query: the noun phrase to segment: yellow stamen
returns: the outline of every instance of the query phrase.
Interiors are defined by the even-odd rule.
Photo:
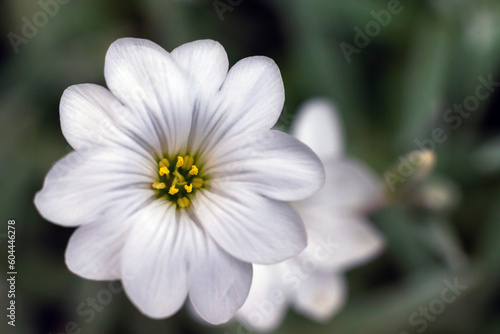
[[[182,167],[187,170],[189,170],[193,164],[194,162],[194,157],[187,155],[184,158],[184,163]]]
[[[192,191],[193,186],[191,183],[188,187],[188,185],[184,185],[184,187],[187,193],[191,193]]]
[[[190,202],[188,198],[186,197],[182,197],[184,198],[179,198],[177,201],[177,205],[178,203],[179,207],[184,208],[190,205]]]
[[[179,156],[178,155],[177,160],[176,167],[178,168],[182,166],[183,166],[184,162],[184,161],[183,157]]]
[[[172,185],[169,190],[169,194],[172,195],[177,194],[175,193],[179,192],[179,189],[178,189],[174,187],[176,186]]]
[[[193,179],[191,185],[195,187],[193,188],[201,188],[203,186],[204,182],[203,178],[200,178],[198,177]]]
[[[159,174],[160,176],[167,175],[170,173],[169,169],[166,167],[161,167],[159,171]]]
[[[159,167],[167,167],[167,169],[170,165],[169,161],[167,159],[163,158],[159,161],[159,164],[158,162]]]
[[[193,175],[197,175],[198,173],[198,167],[197,169],[196,165],[193,165],[190,171],[189,170],[189,174]]]
[[[161,182],[154,182],[152,185],[152,187],[159,190],[162,189],[166,188],[166,187],[165,183]]]

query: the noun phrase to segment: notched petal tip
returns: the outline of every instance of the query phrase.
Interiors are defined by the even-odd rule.
[[[255,71],[262,71],[261,79],[266,81],[272,83],[273,89],[274,98],[280,101],[282,101],[281,106],[282,111],[285,99],[285,90],[284,83],[282,77],[281,72],[276,62],[272,59],[266,56],[253,56],[242,59],[234,65],[243,65]]]
[[[210,39],[199,39],[201,40],[197,40],[187,43],[183,44],[172,50],[172,54],[184,51],[186,49],[191,49],[191,53],[193,49],[203,50],[210,49],[214,49],[225,50],[223,46],[217,41]]]
[[[135,46],[148,46],[161,47],[157,44],[147,39],[138,38],[132,37],[124,37],[116,40],[111,44],[108,50],[114,48],[118,47]]]

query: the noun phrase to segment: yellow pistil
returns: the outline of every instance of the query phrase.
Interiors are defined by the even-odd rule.
[[[184,163],[182,167],[186,170],[192,169],[191,168],[192,164],[193,166],[194,161],[194,157],[187,155],[184,158]]]
[[[197,169],[196,165],[192,165],[191,170],[190,169],[189,174],[193,175],[197,175],[198,173],[198,167]]]
[[[195,188],[201,188],[203,186],[204,182],[203,178],[200,178],[198,177],[193,179],[191,185]]]
[[[185,189],[187,193],[191,193],[192,191],[193,186],[191,183],[188,187],[188,185],[184,185],[184,189]]]
[[[174,187],[176,186],[172,185],[169,190],[169,194],[172,195],[177,194],[175,193],[179,192],[179,189],[178,189]]]
[[[170,165],[169,161],[167,159],[163,158],[159,161],[159,163],[158,164],[160,168],[163,167],[167,167],[167,169]]]
[[[159,174],[160,176],[167,175],[170,173],[169,169],[166,167],[161,167],[159,170]]]
[[[174,181],[175,184],[180,181],[181,182],[185,181],[184,175],[183,177],[176,169],[176,172],[175,170],[173,174],[176,176],[176,177]]]
[[[158,190],[166,188],[166,184],[162,182],[154,182],[152,185],[152,187]]]
[[[190,205],[190,202],[188,198],[186,197],[182,197],[177,200],[177,205],[178,203],[179,207],[184,208]]]
[[[178,168],[182,166],[183,166],[184,162],[184,161],[183,157],[179,156],[178,155],[177,160],[176,167]]]

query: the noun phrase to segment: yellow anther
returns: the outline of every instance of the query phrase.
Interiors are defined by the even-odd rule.
[[[184,189],[185,189],[187,193],[191,193],[192,191],[193,186],[191,183],[188,187],[188,185],[184,185]]]
[[[179,192],[179,189],[178,189],[174,187],[176,186],[172,185],[169,190],[169,194],[172,195],[177,194],[175,193]]]
[[[162,189],[166,188],[166,187],[165,183],[161,182],[154,182],[152,185],[152,187],[159,190]]]
[[[184,162],[184,161],[183,157],[179,156],[178,155],[177,160],[176,167],[178,168],[182,166],[183,166]]]
[[[161,167],[159,171],[159,174],[160,176],[167,175],[170,173],[169,169],[166,167]]]
[[[194,165],[191,167],[191,171],[190,169],[189,174],[193,175],[197,175],[198,173],[198,167],[197,169],[196,165]]]
[[[190,205],[190,202],[188,198],[186,197],[182,197],[177,200],[177,205],[178,203],[179,207],[184,208]]]
[[[184,163],[182,167],[187,170],[191,169],[192,164],[193,166],[194,161],[194,157],[187,155],[184,158]]]
[[[167,169],[170,165],[169,161],[167,159],[163,158],[159,161],[159,164],[158,162],[159,167],[167,167]]]
[[[203,186],[204,182],[203,178],[200,178],[198,177],[193,179],[191,185],[195,188],[201,188]]]

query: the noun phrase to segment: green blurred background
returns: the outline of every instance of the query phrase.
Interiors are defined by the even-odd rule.
[[[221,42],[227,50],[231,64],[244,57],[263,54],[274,59],[281,69],[286,89],[286,107],[279,125],[288,128],[300,103],[309,98],[321,96],[333,99],[343,117],[348,154],[364,160],[384,178],[384,172],[398,161],[398,157],[419,148],[415,142],[431,137],[434,129],[442,128],[448,139],[435,145],[438,165],[425,181],[390,195],[390,204],[372,214],[373,221],[387,239],[386,251],[374,261],[348,273],[350,299],[341,313],[325,324],[317,324],[291,311],[277,333],[313,333],[414,334],[424,327],[410,323],[410,316],[440,297],[446,279],[468,286],[464,292],[439,315],[427,323],[424,333],[500,333],[500,118],[497,112],[500,104],[500,92],[497,88],[458,124],[443,118],[449,108],[474,96],[481,77],[500,81],[500,1],[435,0],[421,1],[401,0],[401,12],[391,16],[391,22],[373,33],[369,44],[353,53],[349,63],[339,46],[345,42],[355,47],[356,26],[363,31],[374,18],[372,11],[388,10],[388,1],[355,0],[230,0],[212,1],[66,0],[38,31],[14,48],[11,33],[23,37],[24,17],[30,22],[43,9],[38,1],[7,0],[0,3],[0,22],[3,37],[0,46],[0,186],[1,309],[6,309],[5,273],[7,253],[6,232],[8,219],[15,219],[17,231],[17,327],[8,327],[2,314],[0,333],[249,333],[236,323],[218,327],[207,327],[193,320],[185,309],[170,319],[155,321],[142,316],[121,293],[115,293],[111,302],[92,314],[79,315],[76,309],[108,287],[108,282],[87,281],[69,273],[64,264],[64,250],[72,229],[59,227],[43,220],[35,210],[32,200],[51,164],[71,150],[60,131],[58,105],[63,90],[70,85],[90,82],[104,85],[103,71],[105,51],[115,39],[126,36],[148,38],[169,50],[192,40],[210,38]]]

